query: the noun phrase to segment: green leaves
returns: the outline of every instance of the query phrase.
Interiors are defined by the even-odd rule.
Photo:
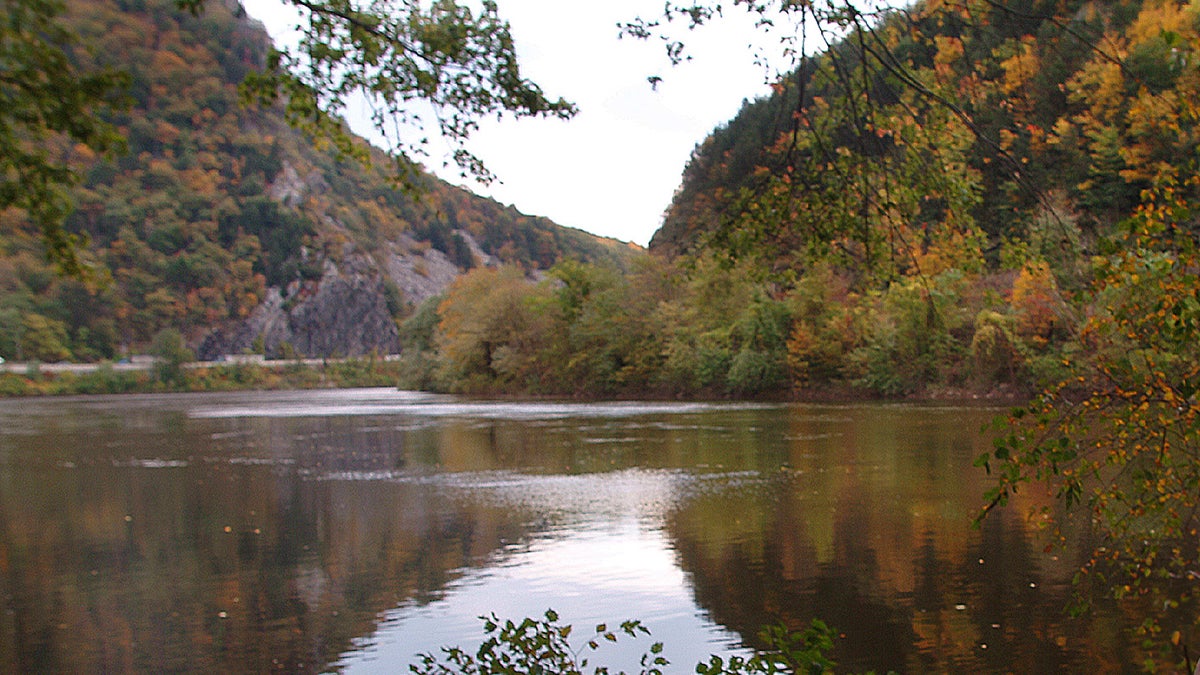
[[[814,619],[808,628],[794,633],[782,624],[765,627],[759,638],[766,644],[766,648],[758,650],[750,657],[730,656],[727,662],[721,657],[713,655],[708,662],[697,664],[696,672],[701,675],[762,675],[778,673],[806,673],[812,675],[832,673],[836,664],[825,655],[833,648],[834,630],[818,619]]]
[[[584,675],[588,670],[589,660],[581,656],[585,650],[595,652],[605,643],[617,643],[621,634],[631,638],[651,634],[638,620],[628,620],[621,623],[618,630],[612,632],[605,623],[597,625],[593,636],[580,647],[573,647],[568,640],[573,631],[571,626],[559,624],[559,615],[551,609],[546,611],[542,620],[526,618],[519,622],[501,620],[494,614],[481,617],[486,638],[473,655],[454,646],[443,647],[441,658],[428,654],[419,655],[419,663],[410,665],[409,671],[418,675],[478,675],[507,673],[526,675]],[[663,644],[656,641],[641,657],[639,675],[661,675],[669,662],[662,656]],[[595,675],[610,672],[607,666],[597,666],[590,671]]]
[[[480,117],[495,115],[572,117],[577,109],[564,99],[550,100],[537,85],[521,74],[508,24],[499,17],[495,3],[486,2],[475,11],[452,0],[438,0],[429,5],[415,0],[393,0],[361,4],[347,0],[290,0],[306,17],[299,46],[272,54],[265,71],[247,79],[242,90],[246,99],[269,105],[283,100],[289,121],[351,157],[365,160],[365,150],[356,144],[339,119],[350,97],[363,96],[370,106],[372,123],[388,143],[402,173],[415,171],[417,159],[428,156],[427,126],[430,118],[453,149],[453,156],[464,176],[487,182],[494,178],[481,161],[461,145],[477,127]]]
[[[417,675],[477,675],[506,673],[526,675],[584,675],[588,667],[588,659],[579,657],[584,648],[572,648],[566,639],[572,633],[570,625],[558,625],[559,615],[548,609],[543,620],[527,618],[518,623],[508,620],[502,621],[493,614],[481,618],[487,637],[474,655],[452,646],[442,647],[440,658],[430,654],[419,655],[419,663],[410,665],[409,671]],[[833,672],[835,665],[826,655],[834,646],[835,631],[821,621],[815,619],[803,631],[792,631],[782,624],[765,627],[760,637],[766,646],[749,657],[731,656],[728,661],[717,655],[696,665],[695,672],[704,675],[762,675],[780,673],[819,675]],[[597,624],[593,637],[584,644],[588,651],[596,651],[606,642],[618,642],[622,636],[633,638],[651,633],[639,620],[626,620],[615,630],[610,630],[607,624]],[[656,641],[641,657],[639,675],[662,675],[670,662],[663,656],[664,644]],[[609,673],[608,666],[596,666],[589,672],[598,675]]]
[[[76,36],[61,25],[64,4],[56,0],[2,0],[0,6],[0,63],[4,64],[0,77],[0,210],[15,208],[24,210],[31,225],[40,231],[48,259],[57,265],[61,273],[83,278],[88,265],[79,254],[85,238],[65,232],[62,223],[73,206],[66,190],[79,180],[74,170],[63,158],[63,141],[84,146],[96,153],[107,154],[123,148],[123,140],[104,114],[127,104],[123,91],[130,78],[114,70],[80,70],[71,52],[82,48]]]

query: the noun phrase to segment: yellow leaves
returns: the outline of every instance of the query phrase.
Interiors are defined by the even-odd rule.
[[[1007,129],[1001,129],[999,133],[999,143],[1001,148],[1005,151],[1011,151],[1015,142],[1018,138],[1016,134]]]
[[[1077,135],[1076,126],[1069,120],[1065,118],[1061,118],[1055,122],[1052,133],[1048,142],[1051,145],[1057,145],[1060,143],[1072,143]]]
[[[983,236],[970,221],[960,223],[953,217],[957,214],[948,214],[947,221],[938,228],[929,228],[922,233],[904,231],[903,239],[914,242],[922,242],[924,246],[911,246],[907,253],[924,275],[936,275],[954,269],[970,272],[982,268],[981,243]]]
[[[1055,123],[1055,134],[1060,142],[1069,143],[1085,141],[1092,153],[1111,154],[1107,146],[1114,145],[1118,136],[1113,126],[1122,124],[1127,101],[1125,76],[1119,65],[1105,61],[1094,61],[1081,69],[1066,85],[1069,99],[1074,103],[1086,106],[1086,110],[1068,118],[1062,118]]]
[[[964,48],[962,40],[958,38],[938,35],[934,39],[937,50],[934,59],[935,63],[942,64],[952,64],[963,56],[964,52]]]
[[[1062,301],[1059,297],[1057,285],[1047,263],[1043,261],[1031,261],[1025,265],[1013,283],[1011,303],[1017,318],[1017,333],[1037,346],[1046,344],[1060,321],[1058,317],[1061,310]]]
[[[1105,56],[1094,58],[1074,75],[1066,86],[1069,100],[1085,109],[1056,121],[1049,143],[1062,147],[1077,147],[1081,142],[1093,159],[1093,174],[1078,186],[1083,192],[1102,192],[1113,189],[1103,185],[1103,175],[1116,173],[1128,184],[1147,183],[1157,187],[1174,185],[1192,172],[1180,172],[1182,159],[1193,154],[1197,139],[1190,122],[1200,105],[1195,68],[1190,65],[1197,40],[1193,26],[1195,9],[1168,2],[1156,2],[1145,5],[1133,25],[1122,34],[1111,33],[1105,37]],[[1018,88],[1027,69],[1025,48],[1005,61],[1005,88]]]
[[[1156,95],[1139,95],[1130,105],[1128,115],[1129,132],[1135,136],[1146,136],[1165,135],[1165,132],[1180,133],[1180,103],[1179,96],[1170,90]]]
[[[1126,32],[1131,41],[1135,43],[1151,40],[1160,37],[1164,31],[1178,32],[1187,31],[1195,13],[1194,9],[1178,3],[1159,0],[1146,3],[1135,21]]]
[[[1027,36],[1019,47],[1018,53],[1001,62],[1004,75],[1001,85],[1003,91],[1007,94],[1023,92],[1032,78],[1036,75],[1040,67],[1040,62],[1033,50],[1033,36]]]

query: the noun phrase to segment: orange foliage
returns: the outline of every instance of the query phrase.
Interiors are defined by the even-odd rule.
[[[1016,319],[1016,328],[1018,335],[1038,348],[1045,347],[1061,321],[1060,315],[1063,304],[1054,278],[1047,263],[1041,261],[1027,263],[1022,269],[1013,283],[1011,303]]]

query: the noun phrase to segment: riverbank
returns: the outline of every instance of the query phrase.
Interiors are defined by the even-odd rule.
[[[400,362],[392,360],[367,357],[359,359],[202,362],[186,364],[178,374],[168,378],[157,371],[153,360],[137,360],[125,363],[75,364],[21,364],[7,363],[0,367],[0,397],[136,393],[302,389],[395,386],[400,378]]]
[[[0,363],[0,397],[141,393],[311,389],[396,386],[406,379],[404,361],[393,358],[267,360],[248,358],[217,362],[185,363],[178,377],[171,379],[160,377],[152,358],[142,357],[127,362],[91,364]],[[1001,404],[1020,403],[1029,400],[1032,391],[1013,385],[986,388],[928,388],[894,400],[940,402]],[[827,385],[820,388],[783,392],[776,396],[759,395],[752,399],[817,403],[881,400],[879,396],[845,385]],[[482,398],[513,400],[562,400],[562,396],[493,393]],[[637,400],[678,400],[677,396],[665,396],[643,391]],[[729,400],[715,395],[711,400]]]

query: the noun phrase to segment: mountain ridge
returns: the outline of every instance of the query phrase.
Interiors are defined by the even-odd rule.
[[[1,216],[12,224],[0,236],[0,355],[45,361],[113,359],[144,348],[161,329],[176,329],[206,357],[249,350],[314,356],[398,351],[396,324],[461,273],[477,265],[515,264],[533,275],[566,258],[624,264],[639,249],[521,212],[421,173],[411,178],[419,195],[416,199],[394,185],[392,159],[368,146],[369,167],[319,147],[283,121],[280,106],[250,109],[239,102],[238,83],[264,63],[271,42],[262,25],[235,3],[209,3],[198,17],[177,9],[169,0],[71,1],[64,19],[85,46],[72,55],[82,69],[108,67],[130,72],[132,105],[111,119],[128,141],[128,152],[108,160],[62,142],[55,150],[83,176],[72,196],[77,208],[67,221],[68,230],[91,240],[83,255],[110,282],[94,289],[72,279],[57,278],[42,260],[38,240],[19,225],[22,215],[11,209]],[[373,326],[362,339],[353,338],[356,327]]]

